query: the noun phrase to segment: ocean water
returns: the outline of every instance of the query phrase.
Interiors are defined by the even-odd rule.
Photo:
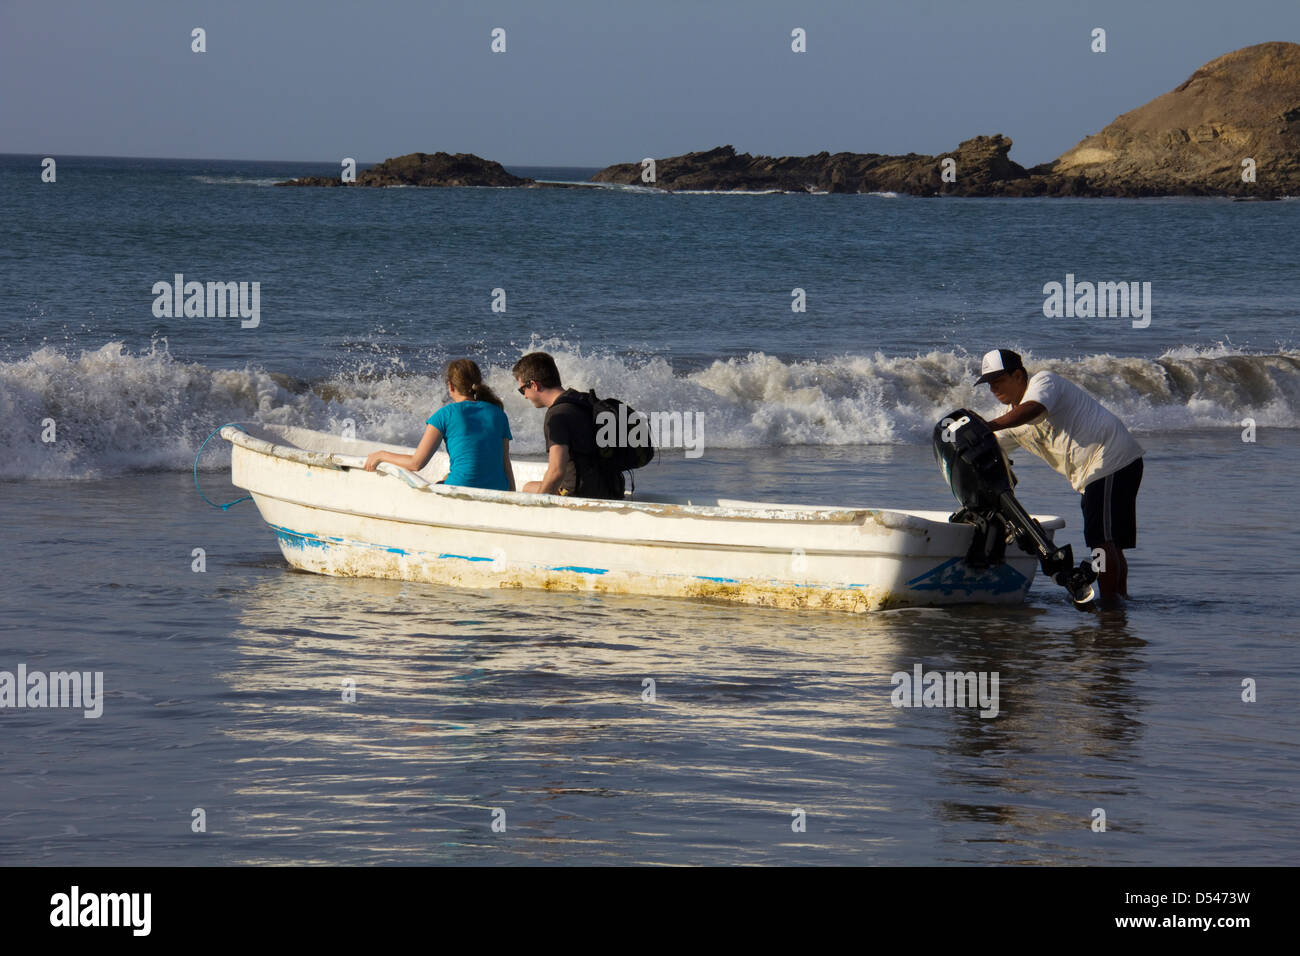
[[[270,188],[278,178],[336,171],[325,164],[59,158],[57,183],[40,182],[40,157],[0,156],[0,669],[103,671],[104,713],[0,708],[0,861],[38,863],[895,863],[1288,864],[1297,858],[1297,577],[1284,503],[1295,497],[1300,369],[1296,202],[921,200],[887,196],[661,195],[638,190],[303,190]],[[190,470],[202,441],[224,421],[277,422],[413,443],[440,398],[446,359],[472,355],[505,398],[520,454],[541,452],[540,414],[513,395],[508,368],[523,350],[552,350],[568,383],[619,394],[640,409],[700,412],[706,425],[701,458],[666,448],[637,486],[888,508],[955,508],[928,449],[932,423],[959,405],[993,411],[991,397],[971,387],[980,352],[1005,345],[1081,384],[1123,417],[1148,450],[1126,608],[1083,615],[1040,577],[1024,606],[835,615],[623,596],[479,591],[317,576],[289,570],[251,502],[222,513],[199,499]],[[924,669],[997,671],[1001,712],[893,707],[891,674]],[[245,330],[237,317],[155,317],[153,285],[179,273],[188,280],[260,282],[260,323]],[[1151,282],[1151,319],[1044,317],[1044,283],[1078,280]],[[1065,539],[1083,549],[1077,494],[1042,464],[1025,460],[1018,495],[1033,511],[1065,516]],[[198,479],[210,499],[231,501],[228,450],[216,439],[203,450]],[[511,170],[540,178],[578,181],[591,170]],[[792,289],[805,290],[807,312],[791,312]]]

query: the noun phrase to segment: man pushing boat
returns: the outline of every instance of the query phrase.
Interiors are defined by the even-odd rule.
[[[1121,421],[1080,387],[1049,371],[1040,371],[1030,377],[1019,354],[1008,349],[994,349],[984,355],[976,385],[987,383],[995,398],[1011,409],[987,423],[1005,454],[1020,446],[1042,459],[1080,491],[1087,548],[1104,551],[1104,566],[1099,569],[1099,584],[1102,598],[1127,597],[1127,564],[1122,550],[1136,547],[1136,499],[1142,476],[1144,451]]]

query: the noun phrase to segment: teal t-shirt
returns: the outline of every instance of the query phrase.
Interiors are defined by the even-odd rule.
[[[503,459],[503,439],[512,439],[507,417],[501,409],[490,402],[467,400],[445,404],[426,421],[443,434],[450,460],[450,472],[444,484],[500,490],[509,490]]]

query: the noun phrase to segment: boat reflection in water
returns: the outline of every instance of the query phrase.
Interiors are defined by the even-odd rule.
[[[239,755],[230,768],[238,857],[245,862],[483,863],[487,862],[916,861],[918,844],[936,861],[1095,859],[1100,850],[1074,846],[1094,798],[1082,767],[1064,774],[1081,792],[1063,797],[1060,768],[1078,757],[1122,764],[1133,743],[1133,698],[1120,646],[1102,667],[1086,633],[1061,635],[1037,624],[1048,612],[1032,609],[907,609],[862,617],[617,595],[457,589],[424,584],[289,573],[261,584],[244,595],[236,659],[226,674],[233,713],[225,731]],[[925,668],[998,671],[1002,682],[999,715],[988,721],[973,708],[908,709],[892,706],[891,674]],[[794,809],[812,821],[802,833],[790,829]]]

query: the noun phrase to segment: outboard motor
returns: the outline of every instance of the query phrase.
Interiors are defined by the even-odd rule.
[[[994,434],[978,414],[964,408],[951,413],[935,426],[933,437],[934,452],[945,479],[962,508],[950,517],[950,521],[968,523],[975,527],[974,541],[967,556],[968,567],[979,568],[1002,562],[1008,533],[1026,553],[1037,555],[1044,573],[1068,591],[1075,604],[1082,607],[1094,601],[1096,574],[1086,559],[1075,566],[1071,544],[1060,547],[1053,544],[1037,521],[1028,514],[1013,494],[1014,478]]]

